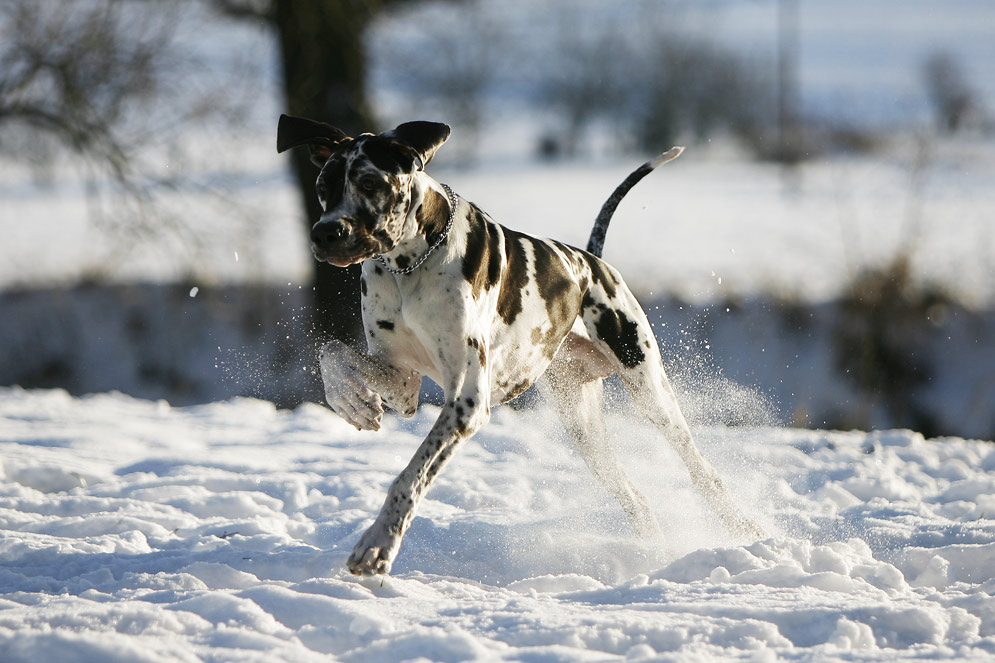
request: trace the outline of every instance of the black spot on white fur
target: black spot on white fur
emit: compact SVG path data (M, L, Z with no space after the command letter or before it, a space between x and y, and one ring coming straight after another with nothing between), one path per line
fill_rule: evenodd
M595 323L595 327L599 338L605 342L624 367L631 369L642 363L645 359L645 354L640 346L638 330L638 326L623 310L613 310L609 309L601 313Z

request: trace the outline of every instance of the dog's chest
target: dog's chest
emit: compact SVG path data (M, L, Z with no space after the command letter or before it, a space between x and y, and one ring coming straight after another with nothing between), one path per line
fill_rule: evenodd
M521 392L543 372L550 356L549 338L558 333L548 315L535 285L529 279L522 284L521 310L510 325L498 313L499 287L474 295L472 284L465 279L459 269L441 273L430 271L404 276L402 281L371 261L365 265L362 284L363 316L370 353L389 356L391 361L417 371L444 386L454 373L474 361L483 370L491 389L492 402L501 402Z
M440 309L444 305L438 292L417 290L402 293L394 277L374 261L367 261L364 265L361 283L361 292L363 323L369 350L373 355L385 355L394 363L405 366L438 380L439 368L438 353L424 332L423 325L424 312Z

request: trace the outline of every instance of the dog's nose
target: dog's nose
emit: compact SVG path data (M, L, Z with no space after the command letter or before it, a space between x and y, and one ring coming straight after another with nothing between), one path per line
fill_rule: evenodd
M323 221L314 225L311 234L311 241L317 246L323 246L334 242L342 238L346 232L345 224L341 221Z

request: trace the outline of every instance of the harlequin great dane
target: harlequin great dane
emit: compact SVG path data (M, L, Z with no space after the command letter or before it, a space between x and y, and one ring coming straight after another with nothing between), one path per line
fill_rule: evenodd
M457 448L489 420L491 407L516 397L534 383L550 398L591 471L619 503L640 536L652 539L662 534L646 499L633 487L607 443L602 411L602 379L617 372L641 413L662 430L688 468L693 483L733 535L760 537L763 531L735 507L715 470L697 449L664 370L656 341L646 316L616 270L599 258L605 227L620 197L643 175L679 153L679 147L640 167L619 187L600 214L587 251L505 228L423 170L451 132L446 124L410 121L382 134L351 137L328 124L283 115L278 126L278 152L307 144L313 161L320 169L316 186L323 213L310 233L314 258L342 267L362 261L361 293L366 352L332 340L320 349L320 365L328 406L358 429L378 430L385 405L408 418L416 412L422 375L442 386L446 399L437 420L405 469L391 484L383 508L347 559L348 570L359 575L388 574L418 504Z

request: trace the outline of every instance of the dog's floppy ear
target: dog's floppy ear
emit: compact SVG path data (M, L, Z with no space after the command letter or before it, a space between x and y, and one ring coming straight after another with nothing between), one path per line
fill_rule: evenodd
M439 147L448 139L451 131L448 125L441 123L422 121L412 121L400 125L394 129L384 134L384 136L391 138L405 146L411 148L420 161L418 165L419 170L423 169L430 161Z
M335 144L348 137L344 132L337 128L328 124L298 117L282 114L279 119L277 138L277 152L281 152L303 145L308 145L312 162L321 167L330 155Z

